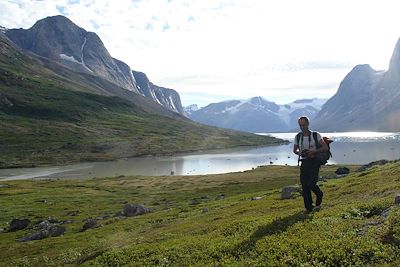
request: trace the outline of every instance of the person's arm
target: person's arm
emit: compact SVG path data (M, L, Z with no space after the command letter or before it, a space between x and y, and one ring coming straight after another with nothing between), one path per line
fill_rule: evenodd
M298 144L294 144L293 149L293 153L297 155L301 154L300 153L300 149Z

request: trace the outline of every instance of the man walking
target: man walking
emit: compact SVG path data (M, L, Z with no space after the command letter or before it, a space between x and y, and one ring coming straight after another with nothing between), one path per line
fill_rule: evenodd
M323 193L317 184L319 175L320 163L317 158L316 155L321 152L328 151L328 147L318 132L313 132L309 130L309 120L307 116L303 116L298 119L298 123L301 130L296 136L294 143L293 152L298 155L301 162L300 173L300 179L302 187L304 203L306 212L311 212L314 210L319 210L322 202ZM314 208L311 191L315 193L316 197L316 207Z

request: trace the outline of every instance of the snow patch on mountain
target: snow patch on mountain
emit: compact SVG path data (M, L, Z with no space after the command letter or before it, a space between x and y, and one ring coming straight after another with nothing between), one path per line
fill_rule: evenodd
M228 100L218 103L214 103L195 111L186 112L187 116L196 121L215 126L235 129L249 131L268 129L274 131L286 131L292 129L297 123L298 117L304 115L309 116L311 120L315 117L327 100L318 98L297 100L291 103L280 105L273 102L269 101L262 97L253 97L253 98L241 100Z
M288 125L290 125L290 121L294 111L298 110L302 110L304 114L317 113L320 109L321 111L322 106L326 103L327 99L322 99L314 98L312 99L305 99L297 100L291 103L283 105L280 105L280 108L278 114L285 122Z

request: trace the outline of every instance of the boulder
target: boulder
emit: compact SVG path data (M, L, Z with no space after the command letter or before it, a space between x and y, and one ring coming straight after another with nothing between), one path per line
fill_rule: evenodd
M10 222L9 227L9 232L16 231L24 229L28 227L30 223L30 220L28 219L14 219Z
M337 175L346 175L350 173L350 170L346 167L342 167L338 168L335 172Z
M71 211L67 213L67 216L77 216L79 213L79 211Z
M86 230L98 227L100 226L97 224L97 220L95 219L87 219L81 230L82 231L86 231Z
M393 161L385 160L377 160L379 161L374 161L364 165L360 167L357 171L358 172L360 172L365 171L365 170L374 166L380 165L384 165L388 163L394 163L400 161L398 160L391 160Z
M21 239L18 240L21 242L25 242L35 240L40 240L49 237L55 237L60 236L64 234L66 229L64 226L60 226L54 225L46 229L42 229L34 233L21 238Z
M126 204L123 209L123 215L129 217L137 216L140 215L145 214L150 212L150 209L142 205L128 204Z
M225 195L223 194L218 195L215 199L216 200L221 200L225 198Z
M398 193L397 195L396 193L395 200L395 204L400 205L400 193Z
M199 205L201 203L200 200L196 199L192 199L190 203L190 205Z
M299 186L287 186L282 189L281 198L282 199L289 199L294 198L294 193L301 191Z
M64 235L64 234L66 230L67 229L63 226L62 226L54 225L56 226L52 226L48 229L50 237L55 237L59 236Z

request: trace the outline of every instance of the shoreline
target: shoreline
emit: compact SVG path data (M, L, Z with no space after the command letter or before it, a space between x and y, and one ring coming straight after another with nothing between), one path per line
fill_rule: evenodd
M275 146L289 144L290 142L282 139L282 141L277 143L268 144L262 145L241 145L232 147L222 148L207 149L193 150L170 152L151 154L141 154L125 157L102 158L98 158L93 160L80 160L74 161L74 160L56 163L43 163L39 162L25 163L9 165L0 165L0 170L11 169L35 168L46 167L59 167L66 166L74 164L94 163L105 162L111 162L126 159L144 158L153 157L172 157L188 155L193 154L203 154L225 150L234 150L246 148L257 148Z

